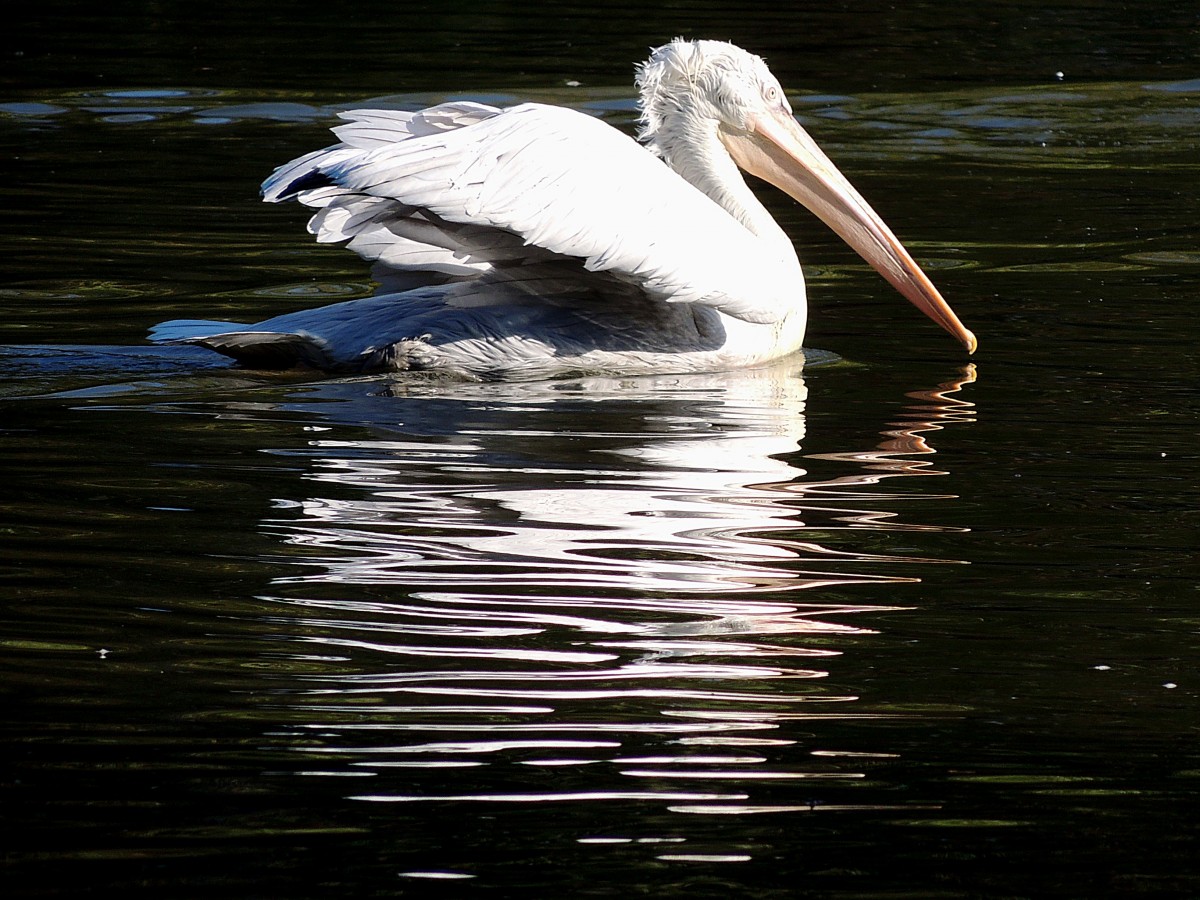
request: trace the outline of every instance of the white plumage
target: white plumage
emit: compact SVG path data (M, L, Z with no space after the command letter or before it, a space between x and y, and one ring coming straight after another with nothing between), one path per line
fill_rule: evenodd
M536 103L501 109L464 101L413 112L358 110L342 113L335 146L307 154L277 169L262 187L265 201L296 199L315 210L308 227L320 242L341 242L372 263L382 291L373 297L290 314L250 326L187 320L158 325L153 340L200 344L255 366L308 365L331 371L437 369L477 377L541 377L580 371L639 372L710 371L754 364L796 351L803 340L806 306L802 272L790 241L748 189L734 162L778 184L825 219L901 290L973 349L973 340L885 226L795 123L780 86L759 58L726 43L676 41L656 51L639 72L644 145L584 113ZM782 159L805 177L776 172Z

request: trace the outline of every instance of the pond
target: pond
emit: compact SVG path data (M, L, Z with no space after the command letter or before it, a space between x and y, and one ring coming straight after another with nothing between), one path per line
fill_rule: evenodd
M687 8L564 7L543 21L503 4L287 10L246 2L207 19L173 4L131 4L97 13L53 3L18 14L0 70L0 137L9 166L0 311L4 716L7 896L70 897L103 890L131 896L1182 897L1200 895L1200 648L1197 325L1200 85L1194 63L1195 14L1168 4L995 4L988 15L927 4L782 10L702 3ZM760 191L806 264L813 352L761 369L706 375L488 383L247 371L202 350L147 345L148 327L173 316L253 320L372 292L366 265L343 248L312 243L301 208L260 204L256 187L276 165L326 143L338 109L374 104L411 109L450 97L561 102L633 130L632 62L674 34L728 38L768 57L803 123L912 250L981 343L971 359L788 197Z

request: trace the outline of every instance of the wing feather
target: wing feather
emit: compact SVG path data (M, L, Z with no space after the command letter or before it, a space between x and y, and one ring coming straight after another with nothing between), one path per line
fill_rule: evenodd
M421 269L448 274L481 274L498 266L544 260L552 254L577 259L588 271L608 273L664 301L702 304L754 323L776 322L788 298L779 295L801 287L779 284L780 260L743 225L628 136L584 113L560 107L526 104L502 110L475 103L450 103L420 111L356 110L340 114L349 122L334 129L342 143L283 165L264 183L264 199L274 201L293 198L318 209L309 226L320 241L350 240L351 249L398 272Z

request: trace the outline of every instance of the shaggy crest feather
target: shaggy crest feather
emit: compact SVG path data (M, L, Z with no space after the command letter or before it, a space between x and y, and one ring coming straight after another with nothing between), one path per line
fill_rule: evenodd
M685 113L687 105L694 107L698 99L708 100L710 107L706 112L712 119L726 119L729 111L743 107L752 94L761 98L772 89L786 106L781 88L762 58L727 42L706 40L694 41L678 38L654 50L650 58L636 67L636 85L640 93L639 139L658 155L664 155L664 149L658 141L665 124L671 116ZM739 121L729 123L740 126L745 124Z

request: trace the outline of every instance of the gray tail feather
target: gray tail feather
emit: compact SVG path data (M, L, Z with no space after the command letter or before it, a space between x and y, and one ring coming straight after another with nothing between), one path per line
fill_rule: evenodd
M204 337L237 331L241 326L232 322L192 319L178 319L160 323L152 327L149 336L150 341L157 343L192 342Z
M230 357L245 365L256 368L287 368L304 365L320 368L333 368L332 362L323 341L309 334L248 330L236 323L203 320L172 320L152 327L149 339L156 343L181 343L201 346Z

